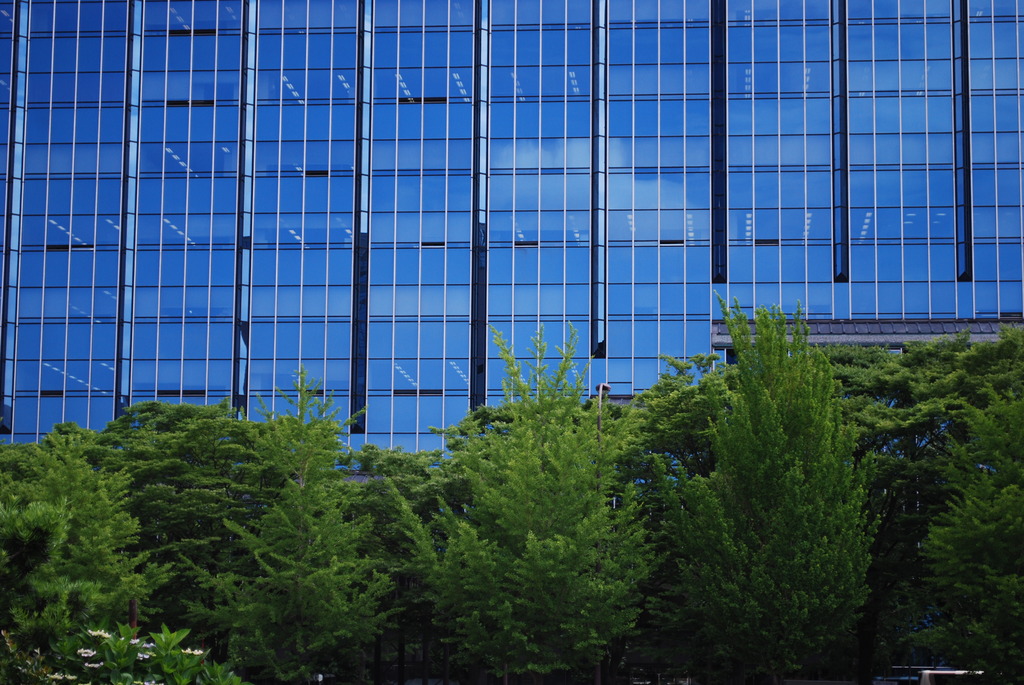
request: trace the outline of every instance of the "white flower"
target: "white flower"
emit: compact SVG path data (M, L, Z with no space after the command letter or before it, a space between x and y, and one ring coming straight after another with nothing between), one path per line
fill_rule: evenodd
M200 655L204 654L204 650L184 649L182 651L183 654L194 655Z
M96 655L96 650L82 648L77 650L77 654L82 657L87 658L92 657Z
M152 656L152 654L147 652L139 652L136 657L138 661L139 660L142 661L148 659Z
M131 645L135 645L139 644L140 640L137 638L133 638L130 642Z
M103 666L103 662L95 663L84 662L83 665L88 668L99 668Z
M99 637L103 639L107 639L107 638L111 637L111 634L105 631L101 630L87 630L88 634L94 637Z

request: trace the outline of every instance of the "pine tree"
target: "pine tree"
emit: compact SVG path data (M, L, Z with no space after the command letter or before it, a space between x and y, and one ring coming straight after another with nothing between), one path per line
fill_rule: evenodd
M145 600L161 577L160 569L141 570L147 555L128 551L138 542L139 523L127 510L128 479L125 475L95 469L87 460L85 454L97 444L99 434L72 424L60 424L38 445L13 445L0 448L0 498L15 497L24 502L45 502L58 507L67 517L67 532L46 566L46 574L91 583L97 588L92 619L100 623L123 621L127 618L129 599Z
M97 585L85 579L73 579L54 573L53 561L60 553L67 540L69 525L69 514L65 503L52 503L43 501L23 502L13 497L4 497L0 502L0 588L0 629L11 636L24 651L46 649L50 641L64 636L78 623L90 617L95 606L99 590Z
M130 599L144 600L160 577L159 570L140 571L146 556L128 551L138 539L139 522L126 511L127 477L98 470L89 464L84 454L97 443L97 433L71 424L61 424L39 444L0 445L0 504L7 505L0 528L0 574L5 597L0 598L0 627L17 629L22 648L44 647L86 618L100 624L126 619Z

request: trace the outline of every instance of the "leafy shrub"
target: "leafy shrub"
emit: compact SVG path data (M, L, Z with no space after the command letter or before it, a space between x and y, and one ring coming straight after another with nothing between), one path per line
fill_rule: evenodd
M51 677L53 670L46 662L45 656L38 650L26 651L18 646L8 631L0 631L0 682L7 683L20 683L24 685L36 685L55 682Z
M62 640L56 645L59 673L49 678L55 682L65 680L78 683L107 683L125 685L140 683L147 685L247 685L225 666L206 660L207 651L183 647L181 643L189 633L188 628L172 632L164 625L159 633L150 633L147 640L137 637L133 628L120 624L115 634L100 630L86 630Z

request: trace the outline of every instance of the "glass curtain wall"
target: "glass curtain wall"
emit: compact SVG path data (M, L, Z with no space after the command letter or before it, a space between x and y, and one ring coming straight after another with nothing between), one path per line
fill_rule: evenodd
M470 276L474 67L474 9L471 0L455 2L373 0L373 16L370 219L369 310L366 440L380 444L401 444L422 449L442 446L440 437L427 433L429 426L442 427L460 420L469 409Z
M289 391L298 368L321 380L343 413L366 406L353 441L426 449L442 444L428 429L458 422L474 401L499 399L504 369L487 327L494 326L524 357L538 328L556 345L575 327L581 363L593 354L585 386L609 381L613 395L629 396L655 383L663 354L682 357L710 351L719 295L746 308L777 304L821 321L1022 317L1022 69L1024 0L95 0L0 1L0 186L3 190L0 435L34 441L61 420L101 428L125 404L142 400L209 403L228 398L240 409L283 408L274 389Z
M132 301L131 402L152 399L213 403L230 395L231 377L239 127L239 79L241 59L241 1L227 2L145 2L134 7L143 13L141 92L139 131L137 221Z
M252 245L249 407L254 412L262 401L268 408L285 412L288 406L277 390L291 396L296 372L303 368L311 379L322 380L343 412L348 406L351 343L354 139L356 109L357 3L263 1L249 4L250 11L258 11L256 43L256 99Z
M654 383L661 366L659 354L681 357L707 347L713 295L710 284L711 48L709 2L609 2L608 139L608 380L615 395L629 395Z
M1024 27L1019 20L1024 7L1010 0L987 2L972 0L969 9L969 84L971 161L972 165L974 261L973 307L967 284L961 284L962 309L973 310L980 316L1020 317L1022 310L1021 287L1022 265L1021 245L1022 215L1021 131L1024 127L1021 117L1021 56L1024 51Z
M800 302L810 316L830 318L836 313L832 300L832 211L830 63L830 5L825 2L729 2L727 35L728 149L728 298L752 306L780 304L789 312Z
M35 440L57 422L68 420L99 428L112 418L118 286L123 132L125 119L127 3L38 3L19 3L17 10L29 31L26 81L18 85L24 116L24 129L14 130L9 143L24 142L23 153L12 172L24 179L18 230L17 280L7 294L16 310L16 337L6 343L14 348L14 395L17 406L12 427L14 440ZM9 2L2 10L7 31L15 10Z
M491 2L491 17L488 236L488 320L514 348L517 356L525 357L539 328L553 351L573 326L580 337L577 352L585 362L589 351L591 243L591 97L592 3L578 0ZM492 344L489 356L488 393L492 400L500 399L504 365Z
M849 75L850 225L851 257L850 312L854 318L949 318L956 315L956 202L954 164L956 141L954 117L954 42L958 38L950 3L887 3L849 6Z

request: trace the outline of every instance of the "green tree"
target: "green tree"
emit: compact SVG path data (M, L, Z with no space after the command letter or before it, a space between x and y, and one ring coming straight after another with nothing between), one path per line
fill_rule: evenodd
M145 598L159 579L159 575L140 570L146 556L129 551L136 542L139 524L125 509L127 479L120 475L98 471L87 462L84 454L97 443L97 433L69 424L60 425L38 445L11 445L0 447L0 503L6 504L0 558L5 591L0 603L0 624L11 629L14 638L24 649L46 648L51 640L60 637L85 618L101 623L127 617L129 600Z
M636 397L633 403L639 423L639 448L621 459L620 471L632 482L637 484L638 498L654 552L650 576L640 589L646 597L645 610L638 622L639 637L631 647L634 654L644 654L641 660L681 666L685 656L678 647L691 641L695 627L678 608L684 600L685 589L678 581L680 559L679 532L681 505L680 485L693 476L708 476L714 471L713 420L726 392L726 365L712 366L718 357L709 355L686 361L666 357L667 369L653 386Z
M338 440L343 431L330 401L319 398L319 385L308 381L302 372L295 386L297 398L291 400L293 415L269 415L257 449L288 476L281 491L258 522L248 527L227 519L223 523L237 538L251 560L238 571L210 577L207 582L219 592L220 604L211 617L230 632L230 658L286 682L305 682L316 672L338 672L352 650L374 636L384 615L377 611L380 599L390 586L387 578L376 570L377 562L365 553L369 545L370 519L355 510L360 484L345 480L346 471L339 469L343 447Z
M219 659L224 657L223 641L207 618L216 598L202 580L206 575L240 571L249 561L236 537L224 524L225 519L246 527L257 521L283 486L285 475L257 448L261 425L240 418L226 401L212 406L142 402L131 406L102 432L97 445L86 451L91 461L105 472L123 474L128 480L128 510L140 523L139 538L130 551L146 554L150 564L166 571L164 583L139 610L151 624L191 625L198 637L213 647Z
M679 537L683 558L680 581L687 590L686 611L699 622L698 642L711 658L713 665L734 676L751 671L778 677L797 667L850 627L856 607L863 601L868 538L863 514L864 490L852 463L853 439L841 425L831 368L823 355L809 346L806 326L798 316L788 342L785 317L777 308L757 310L755 345L746 318L737 306L724 312L737 356L736 385L716 415L714 434L716 469L710 476L694 476L683 487L685 509Z
M86 619L95 607L98 589L95 584L79 579L71 579L55 574L53 562L67 540L69 515L63 503L54 504L42 501L24 503L11 497L0 501L0 588L0 623L6 634L25 652L46 649L50 641L64 635L77 623ZM11 665L6 656L0 660L5 670Z
M955 436L962 431L954 419L959 404L957 375L967 348L966 338L949 338L909 345L902 355L877 347L837 346L826 350L840 382L844 420L856 436L855 462L870 454L874 464L868 485L867 518L874 533L867 573L868 596L860 608L855 628L855 646L846 650L856 655L857 681L869 685L877 674L886 671L894 663L906 663L917 638L916 630L930 601L923 586L924 564L920 549L931 519L946 508L949 493L944 472Z
M445 510L443 553L432 577L440 606L450 617L462 656L497 673L526 673L538 678L554 670L599 664L610 641L630 631L640 610L636 585L646 574L649 556L632 489L616 476L616 457L628 448L632 433L626 420L599 422L598 408L582 406L583 387L572 362L575 338L562 350L562 359L550 374L544 361L545 345L535 339L534 357L525 371L499 336L496 340L507 368L502 421L462 429L465 436L451 456L467 478L467 500Z
M1024 330L1006 328L995 343L971 343L966 334L908 344L900 355L878 347L837 346L826 349L840 383L845 422L856 434L855 462L865 455L874 454L867 509L869 525L875 531L867 577L869 596L859 611L856 627L857 680L863 685L870 685L875 674L886 671L894 663L907 663L915 646L922 646L920 629L932 607L931 589L925 586L926 565L921 546L932 521L947 509L953 491L948 480L956 445L969 437L969 412L987 406L992 398L1024 391Z
M716 370L713 366L718 355L698 355L688 361L664 357L670 371L662 373L654 385L637 396L634 404L643 410L640 417L642 428L640 432L642 452L651 455L662 455L669 473L674 477L709 476L714 469L713 434L712 416L722 402L722 395L725 391L725 380L721 364Z
M138 540L139 522L126 510L127 478L120 474L95 470L84 456L97 444L97 433L71 424L60 424L38 445L17 445L0 448L0 496L13 497L23 502L46 502L66 513L67 529L43 570L50 576L91 583L95 588L92 619L99 622L122 620L127 616L129 599L144 600L160 580L159 569L142 570L146 555L130 552Z
M419 531L425 535L425 528L445 505L439 504L464 500L457 493L463 479L454 474L450 461L439 451L406 452L400 449L384 449L367 444L353 455L353 464L358 470L355 478L364 481L357 490L359 511L372 519L371 555L380 562L380 571L391 579L393 588L380 603L387 618L378 637L379 649L375 649L375 678L384 664L397 663L397 681L406 679L406 654L413 650L424 656L422 667L429 671L438 663L450 668L448 657L450 646L441 640L449 634L444 621L435 621L437 611L428 588L428 579L411 543L410 532Z
M924 547L932 575L928 584L940 612L929 634L932 644L957 666L982 672L981 682L1015 684L1024 683L1024 463L1019 452L1024 441L1024 396L999 397L984 410L971 410L968 420L971 437L958 452L960 473L955 475L956 494L950 509L936 518Z

